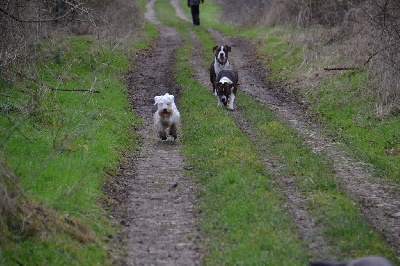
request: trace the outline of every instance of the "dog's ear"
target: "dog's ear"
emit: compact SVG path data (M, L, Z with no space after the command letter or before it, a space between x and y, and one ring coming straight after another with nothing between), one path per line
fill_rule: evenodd
M160 100L160 98L163 96L155 96L154 98L155 104L154 105L158 104Z
M173 102L174 102L174 95L168 95L170 94L167 95L169 99Z
M231 52L231 47L226 45L225 47L226 47L228 52Z
M217 49L218 47L218 45L212 48L214 49L212 50L213 52L214 54Z

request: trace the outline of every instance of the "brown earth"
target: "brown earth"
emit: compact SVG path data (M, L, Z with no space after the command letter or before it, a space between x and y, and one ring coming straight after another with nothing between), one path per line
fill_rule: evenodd
M146 18L156 25L160 34L153 47L136 55L133 60L135 67L128 76L129 96L133 111L142 118L143 126L135 130L141 139L141 148L136 154L127 154L113 185L109 192L110 198L115 202L113 216L123 226L122 233L114 240L115 244L111 253L114 257L114 263L122 265L199 265L204 251L201 236L196 225L196 186L185 174L185 158L180 154L181 142L170 139L166 141L159 141L153 131L152 126L154 107L154 96L169 92L177 97L179 109L179 92L181 88L174 81L173 65L176 49L184 43L176 31L159 23L154 17L153 0L147 6ZM281 88L274 86L266 78L267 72L257 58L254 46L243 38L223 36L220 32L209 29L217 44L226 44L233 47L229 59L239 70L241 90L275 112L280 119L290 124L301 135L314 152L322 154L331 160L342 188L346 193L359 207L363 216L400 255L400 196L398 185L388 183L374 176L368 165L355 160L345 153L335 141L324 137L323 127L306 114L304 106L296 100L295 96L287 93ZM328 240L324 238L321 229L309 215L304 207L306 196L299 194L292 178L281 174L280 167L266 156L262 159L268 171L276 175L277 184L287 201L287 208L298 227L298 230L316 259L335 259ZM208 70L203 68L201 45L192 33L192 42L198 48L193 50L191 62L195 70L195 78L211 91L208 75ZM243 132L252 140L257 139L249 129L245 118L237 108L232 113ZM179 6L178 0L171 0L178 17L189 20Z

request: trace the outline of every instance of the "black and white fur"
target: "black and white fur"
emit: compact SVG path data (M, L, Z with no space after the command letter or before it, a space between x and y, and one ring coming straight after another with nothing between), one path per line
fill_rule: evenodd
M215 82L217 82L217 76L220 71L226 66L230 65L228 58L229 54L230 51L231 53L231 47L227 45L223 45L221 46L217 46L213 47L214 60L213 61L210 66L210 81L213 87L213 92L215 95Z
M221 70L220 70L216 78L217 81L214 84L215 91L214 92L218 99L218 106L227 106L227 109L234 110L234 100L235 100L238 87L238 74L235 68L229 65L230 66L226 66Z

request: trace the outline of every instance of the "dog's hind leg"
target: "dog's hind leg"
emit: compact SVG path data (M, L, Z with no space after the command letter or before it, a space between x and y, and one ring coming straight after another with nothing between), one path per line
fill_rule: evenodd
M175 140L177 137L177 128L176 124L174 124L172 125L171 126L169 130L169 135L173 136Z

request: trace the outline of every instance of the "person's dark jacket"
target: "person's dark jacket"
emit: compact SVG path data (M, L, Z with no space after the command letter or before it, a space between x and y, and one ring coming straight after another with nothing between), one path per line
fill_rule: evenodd
M200 1L203 3L205 1L203 0L188 0L188 6L199 5L200 5Z

